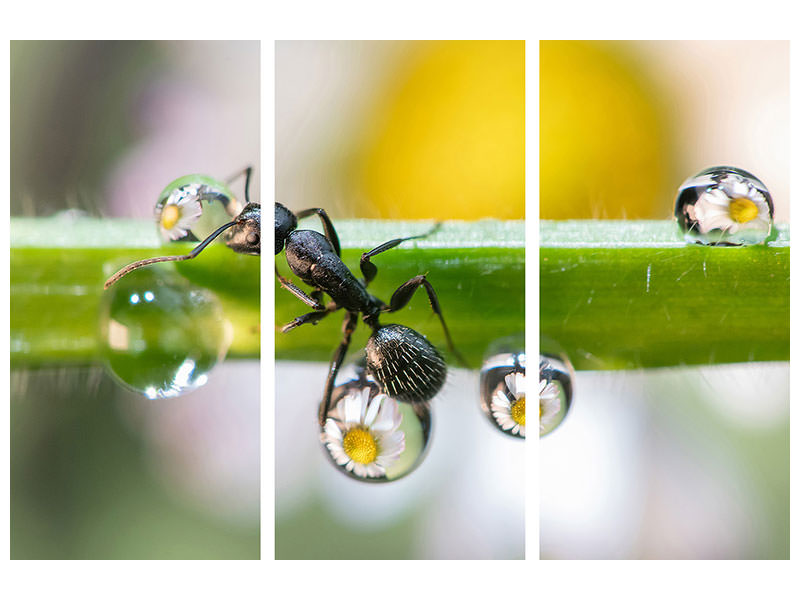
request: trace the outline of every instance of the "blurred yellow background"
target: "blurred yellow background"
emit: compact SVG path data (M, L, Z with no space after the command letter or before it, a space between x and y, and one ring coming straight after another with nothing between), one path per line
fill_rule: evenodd
M733 165L751 172L764 181L775 200L777 222L789 220L789 117L788 42L774 41L541 41L540 48L540 215L541 219L598 218L670 218L677 189L685 179L712 165Z
M429 42L282 42L276 49L279 70L304 74L277 79L276 126L277 199L293 209L324 205L336 217L426 219L524 218L525 102L524 41L433 41Z

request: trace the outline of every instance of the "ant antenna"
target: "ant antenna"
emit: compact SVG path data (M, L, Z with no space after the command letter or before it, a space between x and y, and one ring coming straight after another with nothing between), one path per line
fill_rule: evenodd
M237 173L226 180L226 184L230 185L232 183L236 180L243 175L245 176L244 193L245 191L245 204L250 203L249 194L249 189L253 168L252 166L248 166L240 172Z
M112 285L124 276L132 271L151 264L170 261L181 261L191 259L195 257L218 236L237 222L234 220L222 226L212 233L187 255L158 257L140 260L126 266L121 269L109 278L104 285L104 289L108 289Z

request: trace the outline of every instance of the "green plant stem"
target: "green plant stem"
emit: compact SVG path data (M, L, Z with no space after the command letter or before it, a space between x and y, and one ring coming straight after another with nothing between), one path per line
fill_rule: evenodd
M712 247L685 243L674 222L646 221L544 221L540 223L540 326L542 348L564 351L576 369L620 369L789 359L789 225L778 225L776 239L765 245L742 247Z
M11 308L11 362L14 367L93 363L100 358L99 317L105 279L122 266L141 258L187 253L194 244L162 245L151 221L52 218L12 218L11 223L11 271L10 286ZM175 269L196 285L210 289L219 299L226 317L234 328L233 342L227 356L235 358L254 358L259 356L260 329L260 261L257 257L238 255L221 245L212 245L194 260L163 265L159 268Z
M478 367L489 345L495 340L524 331L525 250L523 222L482 221L478 222L445 222L436 233L423 239L409 241L374 257L372 261L378 268L378 274L368 289L387 303L396 287L417 275L425 274L435 289L447 324L457 349L462 353L471 367ZM340 311L325 318L317 325L305 325L284 334L279 328L299 315L309 312L310 308L275 283L276 319L276 355L278 359L329 361L342 336L341 330L344 313ZM425 233L432 224L423 222L379 221L337 221L336 226L343 248L342 259L360 278L359 261L361 254L390 239ZM456 364L447 350L441 326L431 310L424 288L420 288L405 309L382 317L381 323L401 323L422 333L441 350L451 364ZM350 347L350 357L363 351L369 329L360 323ZM274 258L281 274L308 290L302 283L292 276L283 253ZM314 219L305 219L300 226L320 230Z

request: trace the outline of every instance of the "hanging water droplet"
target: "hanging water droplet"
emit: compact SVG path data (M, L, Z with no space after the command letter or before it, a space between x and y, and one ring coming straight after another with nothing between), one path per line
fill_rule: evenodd
M771 196L765 185L753 175L738 168L722 166L707 169L688 179L679 188L675 209L675 213L679 226L687 241L710 245L747 245L763 243L770 233L774 212Z
M570 409L572 400L572 369L567 360L549 355L540 355L539 389L540 421L539 433L541 437L551 432L561 424Z
M358 480L370 482L388 482L407 475L421 464L430 441L431 419L430 411L425 403L411 404L397 401L382 392L379 384L366 373L363 366L351 366L343 370L338 379L339 383L333 390L331 406L320 435L323 449L337 469Z
M171 182L162 192L156 204L154 212L160 235L165 241L178 240L195 241L204 239L219 227L241 212L242 206L226 185L210 177L199 175L188 175Z
M169 269L145 269L131 273L106 291L101 309L100 328L102 354L107 367L119 382L150 399L173 397L183 394L205 384L210 370L226 355L232 336L231 324L225 319L219 302L210 291L193 286Z
M494 354L484 361L480 376L481 406L491 423L506 434L520 438L526 438L526 412L525 408L526 384L526 356L524 351L502 352Z

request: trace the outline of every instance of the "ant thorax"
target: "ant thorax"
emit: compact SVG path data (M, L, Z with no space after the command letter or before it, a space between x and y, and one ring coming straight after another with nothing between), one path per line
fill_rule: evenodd
M311 230L295 230L288 234L285 246L287 260L296 275L307 284L313 286L327 294L338 306L350 311L359 311L368 304L371 297L364 287L335 253L330 243L323 235Z

